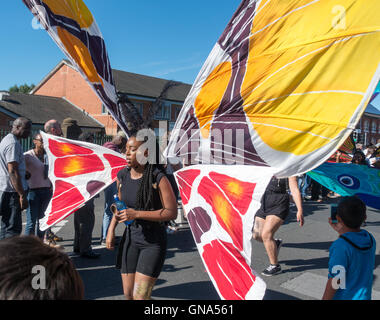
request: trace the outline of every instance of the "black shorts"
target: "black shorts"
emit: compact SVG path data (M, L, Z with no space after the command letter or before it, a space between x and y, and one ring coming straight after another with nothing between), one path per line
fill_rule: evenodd
M269 215L274 215L279 217L280 219L285 220L288 215L290 210L289 211L290 205L289 194L285 193L265 193L262 198L261 203L261 207L257 212L255 216L265 219Z
M140 229L136 229L132 227L127 227L124 233L120 244L117 264L116 267L121 270L121 274L128 274L137 272L156 279L160 274L166 257L167 239L166 230L164 226L154 227L154 230L149 230L145 232L148 236L144 236Z

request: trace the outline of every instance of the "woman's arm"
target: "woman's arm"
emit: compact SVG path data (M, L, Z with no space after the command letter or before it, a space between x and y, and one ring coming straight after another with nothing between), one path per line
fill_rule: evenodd
M302 204L302 200L301 195L299 190L296 176L294 176L288 178L290 191L291 191L292 196L297 208L297 220L302 228L304 222L303 209Z
M127 209L122 211L118 214L116 218L119 223L130 220L139 219L151 221L167 221L171 220L176 219L177 215L177 204L175 196L169 181L167 177L163 177L160 181L158 188L160 194L163 207L162 209L153 211L139 211L132 209Z

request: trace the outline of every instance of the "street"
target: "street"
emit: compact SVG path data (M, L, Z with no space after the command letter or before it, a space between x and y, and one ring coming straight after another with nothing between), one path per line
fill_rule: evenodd
M338 201L338 199L330 199L322 203L311 201L304 202L305 225L300 228L295 218L295 207L292 207L291 213L275 236L284 240L280 251L279 260L283 270L281 274L271 277L261 276L268 286L264 300L319 300L322 296L327 278L329 247L333 241L337 239L337 233L328 225L328 219L330 212L329 204ZM187 224L183 224L177 233L168 235L168 248L166 260L161 274L153 291L152 298L156 300L220 300L206 272L197 250L190 230ZM72 252L74 234L73 215L52 229L65 240L60 243L74 263L84 282L85 288L85 299L90 300L124 300L120 272L114 266L116 252L110 251L99 245L104 201L102 195L95 200L96 216L96 221L93 233L93 249L102 255L99 259L85 259ZM374 236L377 242L376 268L374 273L373 294L373 300L380 300L380 227L380 211L367 208L367 224L364 228ZM252 268L259 274L268 266L268 261L263 244L252 240ZM121 224L116 231L116 236L121 236L125 227Z

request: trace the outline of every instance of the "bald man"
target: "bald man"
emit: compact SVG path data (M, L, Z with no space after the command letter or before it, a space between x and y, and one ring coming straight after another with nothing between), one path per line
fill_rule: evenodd
M28 186L25 178L26 170L23 152L20 140L30 137L32 126L31 120L21 117L13 122L11 133L4 137L0 144L0 214L1 218L0 229L0 240L6 238L19 235L22 230L22 224L21 211L28 208L27 192Z
M56 120L54 119L50 119L52 120L47 121L44 126L44 131L49 134L57 136L63 136L63 134L60 123Z

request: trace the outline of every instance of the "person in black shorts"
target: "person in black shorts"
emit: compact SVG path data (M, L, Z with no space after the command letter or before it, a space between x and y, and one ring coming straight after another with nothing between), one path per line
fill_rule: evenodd
M288 183L290 191L297 208L297 220L302 228L304 221L302 201L296 177L290 177L287 179L277 179L276 177L272 177L261 200L261 206L255 216L255 219L253 231L253 238L258 241L263 242L271 265L261 273L266 276L271 276L281 272L281 267L278 263L278 255L280 247L282 243L282 239L275 239L274 236L277 231L283 223L289 213L290 207L290 196L287 190L287 183Z
M121 170L117 176L117 184L119 199L126 203L127 209L114 214L107 234L106 245L108 249L113 250L115 245L115 229L118 223L134 220L131 224L126 227L118 251L116 267L121 269L121 274L124 294L127 300L146 300L150 298L154 285L160 273L165 260L167 241L167 237L165 221L176 219L177 213L177 205L175 196L170 183L164 172L158 164L158 152L155 160L148 160L147 164L142 164L138 157L143 154L146 158L151 150L142 151L142 144L147 141L141 141L134 136L130 136L126 146L126 153L127 167Z

